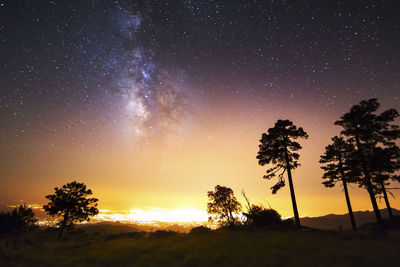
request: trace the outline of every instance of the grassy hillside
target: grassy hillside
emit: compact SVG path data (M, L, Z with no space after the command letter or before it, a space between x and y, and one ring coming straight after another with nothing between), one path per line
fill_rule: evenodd
M309 230L296 231L292 230L281 231L275 230L259 230L214 231L209 233L183 234L162 231L150 233L136 232L117 234L112 234L104 232L88 231L80 229L71 234L63 241L56 241L55 232L50 230L31 233L24 236L16 249L6 245L6 240L0 240L0 265L11 266L85 266L89 265L98 266L209 266L324 266L376 266L395 265L399 262L400 240L400 232L394 231L382 237L367 233L354 234L350 232L333 232Z
M106 223L86 224L82 224L75 226L79 229L81 229L88 233L95 234L119 234L125 232L139 232L140 230L133 226L129 224L123 224L116 222L104 222Z

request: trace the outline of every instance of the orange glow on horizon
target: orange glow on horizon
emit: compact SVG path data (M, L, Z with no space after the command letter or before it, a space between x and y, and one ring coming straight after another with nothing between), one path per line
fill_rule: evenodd
M171 223L175 222L188 223L198 223L207 222L208 217L206 212L193 208L182 207L175 209L171 210L156 208L149 208L146 210L130 210L126 211L100 210L98 215L94 217L94 220L104 221L123 222L127 223L146 222L166 222Z
M239 201L244 204L244 199L240 194L243 188L250 200L251 204L260 204L275 209L285 218L293 215L288 185L272 196L270 188L276 180L266 180L261 178L268 166L259 166L256 159L260 135L275 124L276 118L289 118L298 126L302 126L309 135L309 139L300 141L303 148L300 152L300 166L293 173L295 191L300 217L347 213L346 203L339 184L334 188L325 188L321 183L322 172L318 160L331 138L341 130L332 124L341 114L315 112L305 108L292 106L291 115L282 106L273 111L268 109L258 115L264 123L248 120L251 111L227 112L211 110L204 121L195 123L191 122L189 126L167 136L167 140L142 139L139 144L131 139L112 135L103 140L86 140L83 135L81 140L73 140L60 136L55 136L56 149L41 150L33 157L19 158L24 161L24 168L15 168L12 164L20 155L11 155L2 165L4 175L0 181L0 190L4 204L16 203L15 199L21 199L28 203L47 203L45 196L54 192L54 187L62 185L73 180L83 181L99 200L99 210L133 210L127 215L120 215L128 220L150 220L171 221L206 220L207 191L212 190L218 184L231 187ZM351 185L349 189L354 211L372 209L367 192L356 185ZM400 198L390 198L392 208L400 208ZM79 142L89 142L92 146L79 151ZM34 137L36 141L29 145L33 146L46 141L44 137ZM378 202L379 208L385 208L384 201ZM156 207L160 210L147 210L146 207ZM14 181L22 181L17 177L24 177L23 183Z

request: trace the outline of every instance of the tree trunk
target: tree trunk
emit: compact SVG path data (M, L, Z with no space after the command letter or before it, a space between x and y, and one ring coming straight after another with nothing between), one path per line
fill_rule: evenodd
M384 230L382 219L377 203L372 185L370 175L368 171L367 166L361 146L359 138L356 134L355 136L357 148L357 149L360 154L361 159L362 167L364 174L364 179L366 183L367 187L367 191L368 191L373 208L375 215L378 227L378 230L383 234Z
M230 223L231 226L234 225L235 220L232 214L232 213L231 209L229 209Z
M289 183L290 192L292 201L293 210L294 212L295 224L297 228L301 228L301 227L297 206L294 189L291 172L291 170L288 152L286 146L285 147L285 155L286 165Z
M17 246L18 238L20 230L19 231L19 227L17 227L17 229L15 233L15 236L13 246L15 249Z
M61 225L60 226L58 233L57 239L60 240L61 240L63 232L64 227L65 226Z
M339 157L339 167L342 178L343 187L344 189L345 197L348 209L350 219L353 231L357 231L357 227L355 221L349 196L347 185L346 178L342 165L342 160L340 156Z
M347 205L350 219L353 231L357 231L357 227L355 221L352 209L350 200L348 191L347 184L345 180L342 180L343 184L344 191Z
M69 214L67 211L66 214L65 214L62 222L61 222L59 230L57 239L60 240L61 240L63 233L64 230L67 224L69 218Z
M388 199L387 193L385 187L384 182L385 181L381 180L381 184L382 190L384 197L385 202L387 207L388 212L391 224L394 225L394 220L391 207Z

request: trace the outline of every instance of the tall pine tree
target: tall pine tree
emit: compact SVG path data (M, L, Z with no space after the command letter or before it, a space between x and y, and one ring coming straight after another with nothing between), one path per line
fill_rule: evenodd
M332 143L325 147L325 153L321 156L320 163L325 165L320 167L325 171L322 178L326 180L322 183L327 187L334 187L337 182L341 182L343 187L350 220L353 230L356 231L357 229L352 209L348 190L348 186L347 186L349 182L357 182L360 176L360 172L353 163L352 159L352 155L354 155L355 150L354 145L349 142L347 142L341 137L336 136L332 138Z
M291 171L299 166L298 160L300 156L296 151L300 150L302 148L299 143L293 140L300 138L308 138L307 134L301 127L297 128L290 120L278 120L273 128L268 129L268 133L263 133L260 142L257 158L262 166L270 164L274 165L273 167L267 170L263 178L270 179L274 177L278 174L279 179L275 185L271 187L273 195L282 187L285 186L284 173L287 172L292 203L296 227L300 228L301 227L294 190Z
M376 187L376 194L382 194L386 205L391 223L394 224L394 219L388 196L387 190L386 186L390 185L390 180L400 182L400 176L395 174L400 168L400 151L399 147L395 145L392 145L384 148L380 147L375 147L372 153L372 157L370 159L370 168L373 175L373 181Z
M364 100L351 108L349 112L345 113L335 124L343 127L342 134L348 137L350 141L355 142L357 153L355 153L357 159L360 163L362 169L363 175L362 183L368 191L376 218L378 227L381 232L384 232L382 219L375 196L375 191L372 179L373 179L373 174L369 162L369 158L372 158L372 154L375 147L381 145L385 146L392 145L394 140L398 138L399 130L397 126L390 124L398 115L397 111L392 109L385 111L378 115L376 112L380 106L379 102L375 98L367 100Z

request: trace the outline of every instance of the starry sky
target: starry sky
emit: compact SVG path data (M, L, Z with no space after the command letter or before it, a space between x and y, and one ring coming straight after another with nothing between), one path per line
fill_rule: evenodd
M26 202L42 203L53 188L75 179L85 182L100 199L101 208L124 209L154 207L169 209L185 206L205 210L206 192L218 184L232 187L237 195L244 189L252 202L272 205L284 216L291 216L290 196L286 188L274 195L269 191L274 182L261 179L265 168L257 165L258 138L278 119L289 119L306 130L311 138L302 142L301 165L293 174L300 216L347 212L341 188L327 189L323 187L318 161L330 139L341 130L332 124L353 105L366 98L377 97L384 108L400 108L400 1L285 1L187 0L165 1L78 1L0 0L0 203ZM350 188L355 210L371 209L367 193L355 186ZM394 208L400 208L400 200L392 199Z

